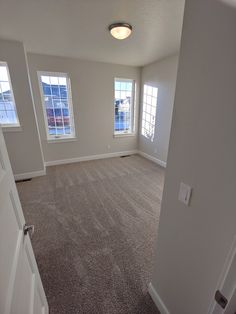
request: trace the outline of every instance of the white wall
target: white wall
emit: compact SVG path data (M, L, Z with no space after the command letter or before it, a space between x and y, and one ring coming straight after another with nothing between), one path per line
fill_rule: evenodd
M152 280L155 289L172 314L206 314L213 297L219 276L225 259L236 232L236 98L236 9L216 0L187 0L186 5L178 74L168 162L159 229L155 262L155 268ZM180 181L190 184L194 188L191 203L188 208L177 200Z
M173 108L175 89L177 72L178 60L178 56L173 56L147 66L143 67L141 72L142 78L142 85L147 84L158 88L158 97L156 119L155 133L153 142L149 139L145 138L141 133L142 115L142 102L143 96L141 96L140 118L139 139L139 150L165 163L166 163L167 159L168 150Z
M4 131L4 135L10 159L14 174L16 175L38 171L43 171L44 167L37 128L36 125L32 99L27 69L26 59L23 44L19 42L0 39L0 61L4 61L8 64L15 100L20 123L21 125L21 131L14 132Z
M27 54L28 58L30 73L41 137L44 156L46 162L75 158L86 156L124 151L128 151L137 149L137 127L139 96L140 72L140 68L89 61L84 61L77 59L59 57L33 54ZM48 143L47 141L38 81L37 75L37 71L51 71L68 73L71 79L74 114L77 140L73 142L55 143ZM136 83L136 113L135 117L136 129L136 135L132 137L116 138L113 137L113 129L114 101L113 86L115 77L135 79ZM107 148L110 144L110 149Z

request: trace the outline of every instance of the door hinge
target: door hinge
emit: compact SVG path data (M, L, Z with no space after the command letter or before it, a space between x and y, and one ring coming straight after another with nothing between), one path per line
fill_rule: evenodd
M34 225L31 225L25 224L23 228L24 235L27 235L29 232L29 235L31 238L34 232Z
M217 290L215 294L215 300L221 307L221 308L225 309L228 303L228 301L226 297L218 290Z

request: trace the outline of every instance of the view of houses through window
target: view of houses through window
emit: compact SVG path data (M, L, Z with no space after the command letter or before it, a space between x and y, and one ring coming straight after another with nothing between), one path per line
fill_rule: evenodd
M3 62L0 62L0 124L3 126L18 126L19 124L17 113L15 105L14 97L11 85L10 77L8 69L7 63Z
M114 128L114 132L115 134L119 134L132 133L133 131L134 125L133 121L134 113L134 81L129 79L115 79L114 86L115 91L114 100L115 111Z
M144 84L143 95L143 100L142 121L142 125L141 134L152 142L153 142L154 138L155 131L156 117L157 100L158 94L158 88L148 85Z
M73 116L72 99L70 87L70 82L68 76L65 74L60 74L56 73L50 74L44 73L40 73L40 78L43 106L45 116L45 120L49 138L74 137L74 125Z

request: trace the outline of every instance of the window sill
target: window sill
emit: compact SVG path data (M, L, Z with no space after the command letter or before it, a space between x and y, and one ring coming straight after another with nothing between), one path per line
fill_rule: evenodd
M6 126L3 125L2 128L3 132L19 132L23 130L21 126L20 125L16 126L8 126L4 125Z
M136 136L136 133L122 133L118 134L114 134L113 136L114 138L127 137L132 137Z
M75 137L69 137L67 138L57 138L47 139L47 142L50 143L57 143L68 142L72 142L77 141L77 138Z

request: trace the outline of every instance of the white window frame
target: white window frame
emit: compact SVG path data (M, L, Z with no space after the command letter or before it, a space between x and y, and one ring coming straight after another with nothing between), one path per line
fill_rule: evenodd
M10 88L11 91L13 104L16 116L16 118L17 122L12 124L8 123L6 124L0 123L0 127L4 128L3 129L3 131L14 131L21 130L21 128L20 124L17 110L16 105L14 94L12 86L10 74L9 70L8 63L4 61L0 61L0 65L3 66L5 66L7 71L8 81Z
M135 134L135 105L136 101L135 96L136 87L136 83L134 79L124 78L116 77L114 78L113 87L113 107L114 105L113 114L113 136L116 137L134 136ZM116 81L123 82L131 82L132 84L131 103L131 130L129 131L115 131L115 108L114 104L115 98L115 83Z
M48 142L56 143L54 142L72 141L76 139L76 135L75 128L74 119L73 104L72 100L71 81L69 75L66 73L58 72L38 71L37 70L41 99L41 101L43 113L45 125L47 138ZM67 86L68 89L67 94L67 98L70 117L70 126L73 132L71 134L65 135L67 134L59 135L50 135L49 132L48 121L44 100L44 95L42 83L41 78L41 76L48 76L61 77L66 78Z

